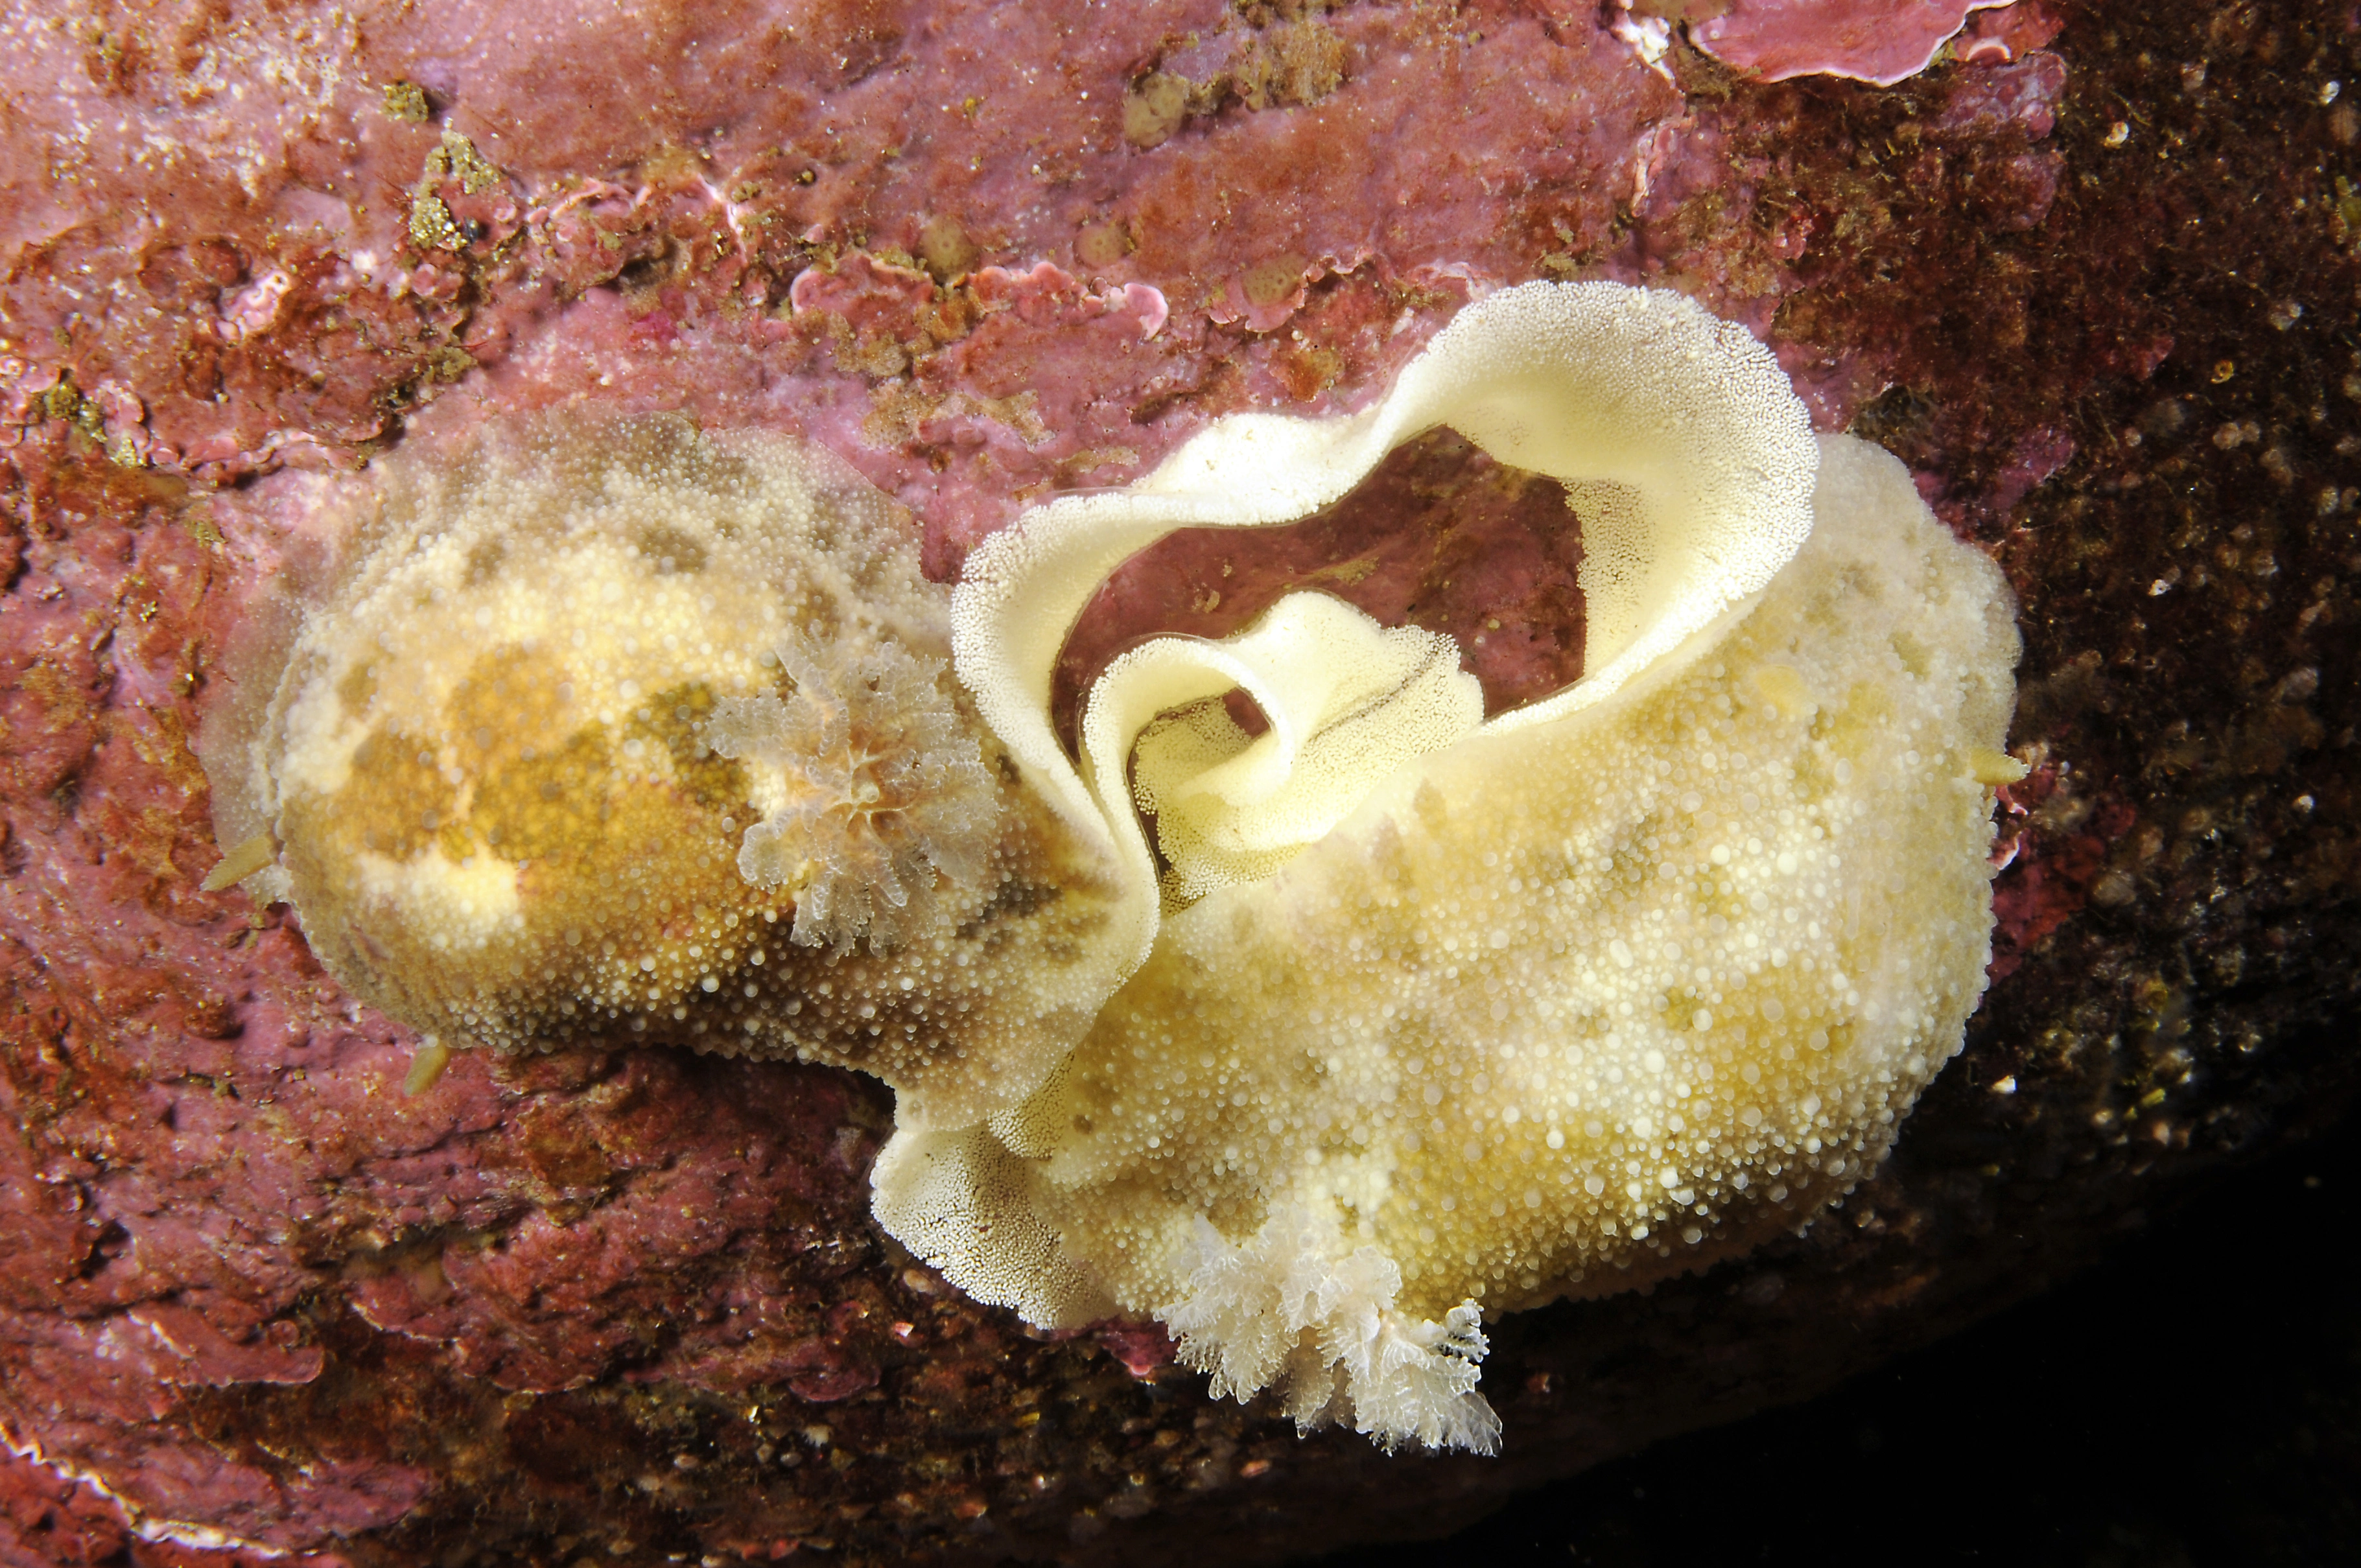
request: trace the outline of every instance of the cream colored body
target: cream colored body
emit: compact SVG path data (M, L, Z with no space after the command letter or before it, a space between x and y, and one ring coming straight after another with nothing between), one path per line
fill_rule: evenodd
M706 436L683 421L552 422L491 430L464 453L390 457L353 494L348 565L270 665L243 673L248 700L224 709L205 739L218 828L251 892L293 903L313 951L349 991L426 1033L435 1053L480 1044L511 1051L595 1039L833 1062L876 1073L901 1091L903 1123L969 1124L1038 1087L1106 997L1103 860L997 764L997 750L949 674L949 592L920 576L914 535L888 499L828 458L777 435Z
M1843 436L1818 442L1762 345L1675 296L1602 286L1526 285L1465 312L1375 409L1325 423L1246 416L1214 425L1130 491L1052 504L981 550L953 607L959 671L1011 751L1084 839L1100 835L1128 883L1115 924L1146 948L1140 965L1041 1091L980 1126L897 1134L874 1175L880 1220L966 1289L1051 1325L1121 1310L1161 1319L1223 1392L1279 1389L1301 1421L1346 1420L1383 1442L1490 1450L1499 1424L1476 1389L1482 1314L1692 1269L1808 1219L1879 1160L1916 1094L1958 1047L1989 955L1991 780L2013 705L2014 609L1997 571L1940 527L1891 455ZM1356 610L1290 599L1225 644L1153 641L1110 667L1086 706L1079 768L1048 739L1048 660L1101 572L1171 528L1283 523L1349 488L1393 444L1439 422L1564 483L1585 536L1586 676L1565 692L1478 725L1447 680ZM1230 684L1250 689L1273 722L1252 740L1205 705ZM1165 910L1133 795L1189 808L1159 839ZM1378 767L1362 735L1389 737Z
M898 1126L873 1177L879 1222L966 1290L1052 1325L1122 1310L1161 1319L1223 1393L1279 1389L1301 1421L1345 1420L1384 1442L1491 1450L1499 1424L1477 1390L1484 1314L1695 1268L1810 1217L1877 1162L1976 1005L1989 943L1990 783L2002 782L2017 639L1999 574L1936 523L1894 458L1843 436L1818 441L1766 349L1675 294L1598 285L1525 285L1468 308L1369 410L1329 422L1248 414L1215 422L1130 490L1055 500L982 545L947 605L882 496L778 437L708 437L676 421L491 433L449 473L398 457L363 499L350 567L206 739L228 878L293 903L319 958L353 992L427 1033L415 1085L454 1047L637 1039L845 1064L895 1085ZM1156 638L1104 671L1083 708L1079 758L1059 744L1048 707L1061 640L1109 570L1174 528L1279 525L1341 498L1397 444L1441 423L1565 486L1584 547L1585 676L1559 694L1488 720L1449 641L1300 594L1224 643ZM1250 738L1220 711L1233 686L1250 691L1272 723Z
M1049 1087L986 1128L897 1139L880 1172L881 1197L942 1182L1057 1238L1027 1279L977 1261L951 1272L1044 1322L1076 1321L1115 1306L1174 1324L1190 1356L1242 1392L1279 1383L1304 1418L1349 1417L1381 1437L1488 1446L1489 1428L1462 1353L1403 1358L1390 1381L1344 1376L1360 1342L1433 1344L1464 1299L1492 1313L1693 1269L1804 1222L1879 1161L1914 1099L1958 1046L1988 959L1991 798L1976 766L2004 740L2017 641L1999 575L1925 512L1898 462L1839 436L1826 443L1814 535L1741 622L1681 665L1566 718L1465 740L1402 771L1272 879L1218 891L1164 921L1153 951ZM1408 1425L1369 1420L1368 1406L1411 1411Z

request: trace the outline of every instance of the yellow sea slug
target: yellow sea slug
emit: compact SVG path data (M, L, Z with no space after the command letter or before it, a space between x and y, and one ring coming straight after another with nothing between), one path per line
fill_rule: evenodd
M1880 1160L1916 1096L1959 1046L1988 960L1992 783L2013 703L2014 608L1997 570L1937 523L1894 458L1846 436L1817 440L1771 356L1743 332L1665 292L1544 284L1508 291L1464 312L1375 409L1340 421L1224 420L1126 492L1052 502L979 551L954 607L959 667L988 720L1073 825L1128 867L1140 966L1039 1092L974 1128L897 1133L874 1175L880 1219L966 1288L1049 1326L1121 1311L1156 1316L1222 1392L1277 1389L1305 1425L1343 1420L1381 1442L1490 1451L1499 1423L1477 1390L1484 1313L1622 1288L1709 1263L1806 1221ZM1107 671L1086 707L1079 767L1056 748L1046 721L1048 659L1099 576L1172 527L1280 523L1341 495L1393 445L1440 422L1565 485L1585 536L1586 675L1565 692L1483 723L1471 680L1344 605L1287 601L1227 643L1150 642ZM1205 698L1246 686L1272 721L1250 740ZM1160 878L1134 802L1196 808L1158 831Z
M913 532L886 498L825 455L778 435L701 433L683 420L552 421L486 430L457 455L396 455L347 497L346 566L205 737L225 866L259 897L291 901L314 953L352 992L430 1035L428 1065L453 1047L528 1048L600 1038L834 1062L878 1074L900 1089L905 1124L971 1122L1041 1081L1105 998L1107 967L1088 962L1108 891L1094 859L1019 784L949 670L948 592L920 576Z
M1387 1444L1493 1450L1499 1424L1478 1392L1483 1315L1696 1269L1805 1223L1882 1159L1916 1097L1960 1045L1990 950L1991 789L2023 771L2004 751L2018 641L2000 574L1936 522L1895 459L1850 437L1819 438L1765 348L1676 294L1603 284L1532 284L1469 306L1368 410L1328 421L1244 414L1215 422L1130 488L1042 505L978 548L956 593L927 584L893 505L830 461L779 436L702 433L678 420L488 430L457 461L397 455L354 494L346 565L207 733L226 880L293 904L311 945L344 985L428 1034L420 1079L451 1048L620 1038L840 1063L892 1083L898 1125L873 1174L877 1219L965 1290L1050 1326L1125 1311L1160 1319L1222 1393L1276 1391L1304 1425L1343 1420ZM1395 446L1441 424L1564 488L1583 543L1584 675L1561 692L1490 718L1452 640L1299 592L1226 641L1153 638L1096 677L1071 754L1051 726L1050 678L1064 639L1108 572L1176 528L1279 526L1343 497ZM1250 736L1225 706L1243 690L1269 722Z

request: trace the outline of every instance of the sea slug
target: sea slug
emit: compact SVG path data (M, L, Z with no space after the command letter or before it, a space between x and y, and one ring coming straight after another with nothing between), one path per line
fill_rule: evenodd
M899 510L829 459L783 437L573 416L486 429L467 449L396 455L350 495L346 566L247 671L205 738L228 880L292 904L319 958L350 991L425 1033L419 1080L456 1046L536 1048L588 1037L790 1057L871 1071L896 1090L896 1130L873 1172L878 1221L965 1290L1051 1327L1123 1312L1159 1318L1221 1393L1276 1390L1304 1426L1343 1420L1382 1442L1492 1451L1499 1424L1478 1391L1485 1315L1697 1269L1809 1220L1878 1163L1978 1003L1989 949L1993 786L2022 772L2004 753L2019 641L1999 572L1938 525L1894 457L1848 436L1817 437L1767 349L1677 294L1605 284L1527 284L1468 307L1368 409L1326 421L1247 413L1216 421L1128 489L1051 500L978 548L955 592L925 582ZM1225 641L1152 637L1095 677L1070 753L1050 717L1052 667L1084 604L1122 561L1177 529L1283 525L1344 497L1393 448L1441 424L1563 489L1582 543L1583 674L1566 688L1490 718L1452 639L1299 591ZM1242 691L1268 722L1251 734L1227 706Z
M1276 1389L1305 1425L1344 1420L1383 1442L1491 1450L1499 1422L1477 1391L1481 1314L1625 1288L1708 1264L1806 1222L1880 1160L1914 1099L1954 1051L1982 988L1990 930L1991 784L2020 771L2003 752L2019 641L1999 572L1937 523L1894 457L1847 436L1815 440L1784 376L1756 341L1678 296L1602 284L1507 290L1462 313L1375 408L1338 421L1238 416L1213 425L1128 491L1051 502L978 552L954 605L959 668L987 720L1072 825L1130 869L1126 924L1142 964L1038 1094L975 1128L897 1132L874 1175L879 1218L965 1288L1050 1326L1121 1311L1156 1316L1223 1392ZM1172 528L1283 523L1344 493L1393 445L1438 423L1564 485L1585 539L1586 674L1562 693L1489 720L1449 660L1334 601L1290 599L1224 644L1162 640L1118 660L1090 698L1079 767L1057 745L1046 715L1049 660L1098 578ZM1244 685L1273 720L1251 739L1206 698ZM1152 855L1135 804L1160 808Z
M703 433L680 419L615 421L578 415L485 429L464 449L389 456L346 499L344 566L281 641L246 659L239 698L215 715L203 740L227 879L293 905L313 951L350 992L428 1035L421 1080L456 1046L519 1049L595 1038L826 1061L873 1072L897 1086L904 1124L968 1123L1038 1084L1104 1000L1106 966L1087 963L1109 888L1096 861L1019 784L949 670L948 592L920 576L913 532L887 499L826 455L780 435Z

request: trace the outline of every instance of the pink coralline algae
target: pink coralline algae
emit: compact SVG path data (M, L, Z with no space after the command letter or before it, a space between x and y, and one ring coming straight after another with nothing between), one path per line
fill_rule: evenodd
M2029 142L2047 138L2055 125L2057 102L2065 88L2067 70L2058 55L2036 53L2020 60L1963 74L1930 128L1931 136L1952 138L1988 138L2014 130Z
M1971 13L2012 6L2014 0L1737 0L1725 12L1693 22L1688 32L1697 48L1730 65L1771 82L1814 74L1841 76L1882 85L1893 85L1926 71L1943 46L1960 33ZM1999 59L2014 58L2004 43Z
M530 35L486 50L472 7L449 5L368 27L341 14L165 26L92 64L82 31L22 16L10 24L11 71L37 88L0 156L5 244L45 263L0 283L9 323L0 413L20 427L55 389L117 383L141 400L92 423L166 471L227 479L288 462L337 462L388 430L387 411L483 366L601 337L598 322L565 320L584 288L611 280L697 280L695 321L642 321L641 342L720 338L783 407L814 348L834 356L821 376L897 377L913 351L956 344L961 361L1008 355L1004 379L1043 399L1038 427L1017 407L942 400L967 366L926 366L867 434L910 430L1015 466L994 492L1067 479L1078 456L1099 483L1120 479L1110 440L1070 442L1038 361L1090 318L1185 316L1141 361L1144 384L1079 361L1058 380L1096 371L1080 400L1115 408L1188 393L1236 347L1248 395L1282 375L1297 400L1357 366L1290 366L1286 342L1254 346L1320 286L1460 299L1540 225L1587 244L1609 228L1631 137L1675 95L1590 26L1556 33L1516 8L1459 25L1373 5L1273 27L1246 27L1220 0L1163 0L1114 27L1071 28L1037 6L703 6L620 36L595 11L536 10ZM799 278L863 265L863 253L911 280L975 280L885 330L829 310ZM1082 280L1058 323L1016 320L970 336L1004 304L993 292L1048 263ZM1145 148L1140 82L1191 82ZM443 109L436 124L389 110L383 89L398 82ZM1218 71L1187 40L1235 36ZM641 97L665 104L656 119L595 109ZM169 216L139 193L160 179L176 192ZM723 378L709 411L747 417Z
M1951 43L1953 54L1963 62L1986 64L2012 62L2055 41L2064 26L2061 17L2042 0L2014 0L2014 4L1975 12Z

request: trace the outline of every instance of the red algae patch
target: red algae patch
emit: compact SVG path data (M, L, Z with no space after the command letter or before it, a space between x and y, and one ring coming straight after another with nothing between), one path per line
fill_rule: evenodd
M1960 32L1971 13L2010 5L2014 0L1735 0L1725 11L1690 23L1689 35L1699 49L1734 67L1773 82L1815 74L1848 77L1879 85L1894 85L1927 70L1945 44Z

